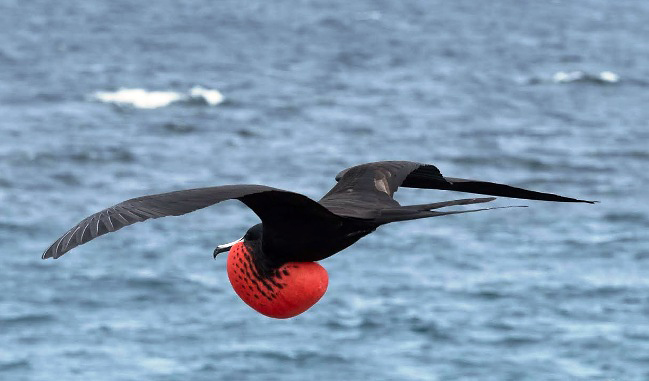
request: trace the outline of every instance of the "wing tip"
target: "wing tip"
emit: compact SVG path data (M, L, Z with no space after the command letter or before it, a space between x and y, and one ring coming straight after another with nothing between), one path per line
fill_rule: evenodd
M582 203L595 204L600 203L600 201L592 200L587 200L577 199L566 197L560 196L558 196L564 198L560 200L539 200L542 201L547 201L556 202L554 201L565 202Z
M57 252L52 248L54 247L50 247L41 255L41 259L46 260L51 258L52 259L56 259L63 255L66 252Z

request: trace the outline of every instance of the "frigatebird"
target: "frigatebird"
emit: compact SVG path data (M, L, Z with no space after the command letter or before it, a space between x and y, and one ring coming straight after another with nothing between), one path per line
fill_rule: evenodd
M529 190L492 182L446 177L434 165L405 161L383 161L358 165L344 170L335 177L337 184L317 202L301 194L262 185L228 185L184 190L133 198L107 208L84 219L58 239L43 253L42 258L58 258L70 250L95 238L134 223L154 218L182 215L226 200L235 199L241 201L258 215L262 223L252 226L240 240L217 246L213 253L214 259L221 252L229 251L227 273L235 292L252 308L265 315L276 318L293 317L305 311L317 302L327 290L328 278L326 270L316 262L326 258L346 248L383 225L394 222L487 210L493 208L447 211L437 211L448 206L476 204L492 201L495 197L461 199L434 203L402 206L393 197L398 187L447 190L513 198L561 202L595 202Z

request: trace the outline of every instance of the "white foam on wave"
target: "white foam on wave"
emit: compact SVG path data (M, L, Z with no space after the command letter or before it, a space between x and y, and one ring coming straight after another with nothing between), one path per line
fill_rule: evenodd
M148 91L140 88L132 89L122 88L114 92L97 92L93 94L96 99L106 103L111 103L123 105L130 105L135 107L145 109L152 109L167 106L172 103L181 99L182 95L176 92L164 91Z
M558 83L566 83L583 81L587 81L603 83L616 83L620 81L619 75L613 72L609 71L603 71L599 73L592 74L577 70L579 71L560 71L554 74L552 78L553 82Z
M198 86L194 86L190 91L190 96L193 98L202 98L208 105L213 106L220 104L224 101L224 97L218 90L208 89Z
M619 81L619 75L613 72L607 71L601 71L599 75L602 80L606 82L608 82L615 83Z
M195 86L186 93L182 93L173 91L150 91L140 88L121 88L114 92L98 91L93 94L93 98L102 102L115 104L125 106L130 106L142 109L152 109L169 106L171 104L177 102L193 102L198 101L206 104L210 106L218 105L224 101L223 95L217 90L204 88L199 86Z

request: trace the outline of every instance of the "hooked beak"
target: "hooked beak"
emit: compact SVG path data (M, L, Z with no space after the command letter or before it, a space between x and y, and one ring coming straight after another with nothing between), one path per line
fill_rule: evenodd
M229 251L230 248L234 245L243 241L243 237L239 239L230 243L225 244L217 246L213 253L213 256L215 260L217 256L217 255L223 252Z

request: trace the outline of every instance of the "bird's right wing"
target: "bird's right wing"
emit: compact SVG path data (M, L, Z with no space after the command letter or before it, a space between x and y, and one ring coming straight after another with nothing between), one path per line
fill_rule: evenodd
M341 171L336 177L338 183L318 202L335 213L342 216L361 218L374 219L384 212L400 210L405 211L393 197L399 187L446 190L523 199L563 202L579 202L594 203L589 201L566 197L550 193L539 192L492 182L446 177L442 175L438 168L433 165L406 161L382 161L358 165Z
M225 200L238 199L252 209L261 219L265 225L273 226L275 230L291 230L290 224L299 224L314 217L333 219L337 217L319 204L303 195L262 185L228 185L177 191L134 198L124 201L85 218L59 238L43 253L42 258L58 258L70 250L97 237L137 222L168 216L177 216L210 206Z

